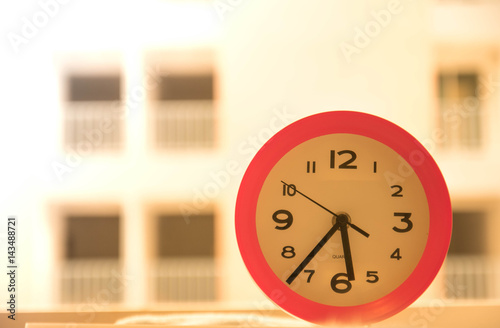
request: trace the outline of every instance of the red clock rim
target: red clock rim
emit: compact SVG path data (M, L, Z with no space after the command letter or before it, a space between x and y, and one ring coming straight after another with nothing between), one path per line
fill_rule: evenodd
M289 125L277 133L260 149L251 162L244 175L237 196L235 215L236 236L241 255L249 272L262 291L274 302L283 309L291 314L308 321L320 324L335 322L344 323L369 323L383 320L403 310L417 299L429 286L437 274L445 258L450 242L452 225L451 212L451 204L447 187L442 174L429 152L411 135L396 124L376 116L364 113L351 111L331 111L308 116ZM415 269L405 281L391 293L369 303L353 306L331 306L312 301L292 291L277 277L267 263L261 251L257 236L255 220L257 199L265 179L277 162L289 151L301 143L313 138L333 133L348 133L362 135L383 143L391 148L404 158L413 169L421 181L428 201L430 220L428 240L421 259Z

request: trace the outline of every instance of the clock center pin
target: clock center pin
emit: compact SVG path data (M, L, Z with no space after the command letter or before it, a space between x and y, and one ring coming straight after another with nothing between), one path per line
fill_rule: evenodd
M344 212L338 212L336 217L333 217L332 219L332 223L334 226L337 222L338 223L342 225L345 225L351 222L351 218L350 218L349 214L348 214Z

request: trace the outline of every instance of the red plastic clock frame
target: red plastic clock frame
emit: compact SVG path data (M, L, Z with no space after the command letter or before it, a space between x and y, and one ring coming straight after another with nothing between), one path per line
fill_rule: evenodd
M236 203L235 220L236 235L241 255L247 268L254 280L265 294L280 307L291 314L308 321L319 324L325 324L333 322L363 324L380 321L400 312L416 300L428 287L435 277L444 261L450 242L452 226L451 203L446 183L435 161L424 147L410 134L398 126L382 118L365 113L350 111L333 111L316 114L299 120L287 126L277 133L260 149L251 162L244 175L239 189ZM294 292L276 276L266 261L259 245L256 228L256 207L261 188L270 171L285 154L303 142L316 137L336 133L347 133L365 136L378 141L390 147L405 159L411 166L421 181L428 201L430 220L428 240L422 256L415 269L405 281L391 293L377 300L357 306L330 306L312 301Z

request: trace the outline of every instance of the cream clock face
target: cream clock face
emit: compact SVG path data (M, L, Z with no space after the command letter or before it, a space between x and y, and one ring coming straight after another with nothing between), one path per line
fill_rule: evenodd
M275 165L265 179L258 198L255 218L258 242L265 259L276 276L298 294L312 301L331 306L353 306L372 302L390 293L406 280L420 261L426 245L429 231L429 212L426 195L419 179L409 164L396 152L384 144L365 136L343 133L315 137L306 141L287 152Z

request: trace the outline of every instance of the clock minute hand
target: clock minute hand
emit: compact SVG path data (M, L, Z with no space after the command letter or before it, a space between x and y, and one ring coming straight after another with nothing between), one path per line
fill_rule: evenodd
M327 233L313 249L294 271L287 279L286 282L290 285L295 279L305 268L314 257L321 249L326 243L340 227L340 223L335 223L333 226Z

